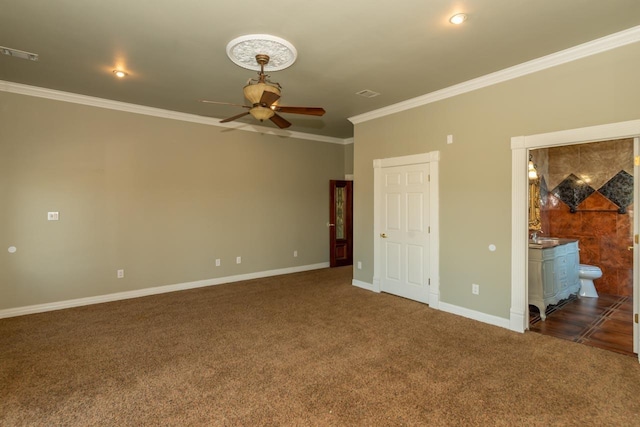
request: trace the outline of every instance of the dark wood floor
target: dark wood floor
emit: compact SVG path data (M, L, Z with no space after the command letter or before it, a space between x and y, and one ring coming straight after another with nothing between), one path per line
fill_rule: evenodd
M553 306L549 306L546 311L547 316L545 321L541 320L538 309L530 305L530 330L536 332L628 355L635 356L633 352L633 309L632 298L604 294L600 294L598 298L577 297L573 296Z

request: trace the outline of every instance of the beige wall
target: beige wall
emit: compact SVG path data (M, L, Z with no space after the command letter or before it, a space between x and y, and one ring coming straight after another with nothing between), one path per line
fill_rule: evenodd
M354 214L355 218L354 262L362 261L363 270L354 270L354 278L362 282L373 283L373 160L440 150L440 279L441 301L461 307L509 319L510 300L511 226L511 137L631 120L640 118L640 43L627 46L459 96L356 125L355 131L354 173L356 177ZM481 284L480 295L471 295L471 283ZM452 145L445 144L448 133L455 137ZM496 252L488 251L489 244L496 244Z
M345 174L353 174L354 166L354 144L350 143L352 144L349 144L345 145L344 151L345 157Z
M328 181L345 176L345 147L337 144L270 136L0 92L0 309L11 308L220 277L328 262ZM46 221L47 211L60 211L60 222ZM116 269L125 269L126 278L116 280ZM220 258L223 266L215 268L214 259ZM13 245L18 251L12 255L6 249ZM241 265L235 265L235 256L242 256Z

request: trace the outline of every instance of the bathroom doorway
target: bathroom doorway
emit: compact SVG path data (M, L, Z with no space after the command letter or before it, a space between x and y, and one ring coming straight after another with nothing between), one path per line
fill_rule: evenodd
M530 182L536 191L531 191L529 215L530 234L544 237L578 240L580 271L596 271L593 291L581 290L578 297L574 295L548 306L545 313L540 313L539 308L529 304L529 328L533 331L633 356L633 265L634 155L634 138L626 138L580 144L532 149L529 153L533 172ZM585 280L584 288L591 285Z
M511 292L510 329L521 332L529 329L528 278L528 202L529 188L527 174L527 167L530 150L545 148L584 144L600 141L609 141L619 139L634 138L634 206L640 205L640 197L638 183L640 172L640 120L621 122L533 135L511 137L512 165L512 201ZM637 320L640 304L639 292L640 278L640 246L638 242L638 230L640 230L640 222L638 213L636 208L633 213L633 277L633 352L638 354L640 335Z

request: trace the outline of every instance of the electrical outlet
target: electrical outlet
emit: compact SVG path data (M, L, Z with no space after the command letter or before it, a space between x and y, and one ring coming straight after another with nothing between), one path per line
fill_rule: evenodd
M357 263L357 269L361 270L362 268L362 263L363 262L359 261Z
M293 253L293 256L296 257L298 256L298 252L296 249Z
M48 221L58 221L59 219L59 212L48 212L47 217Z
M480 289L479 285L477 284L472 284L472 294L477 295L479 295Z
M221 261L220 259L216 259L215 262L215 266L219 267L221 265Z
M124 278L124 269L120 269L118 270L117 271L117 278Z
M237 257L236 258L236 264L241 264L241 257L239 256Z

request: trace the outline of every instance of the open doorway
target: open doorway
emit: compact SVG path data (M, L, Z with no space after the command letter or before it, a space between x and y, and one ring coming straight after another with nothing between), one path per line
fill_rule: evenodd
M345 180L330 180L330 221L329 225L330 239L330 267L353 265L353 182Z
M529 151L530 164L529 221L529 327L532 331L633 356L633 220L634 138L616 140L535 149ZM531 298L533 273L536 267L553 267L553 255L559 257L554 275L569 289L561 298L556 298L541 307L532 304ZM575 256L571 256L571 244L576 247ZM566 244L548 244L557 240Z
M512 235L511 296L510 329L521 332L529 328L529 313L527 280L528 272L528 197L529 193L527 171L529 151L547 147L557 147L618 139L634 138L634 206L638 206L640 202L638 179L640 172L640 119L626 122L622 122L534 135L513 137L511 141L512 157ZM633 317L633 352L638 353L640 334L638 326L639 296L638 288L640 281L640 254L638 236L640 224L637 208L633 213Z

